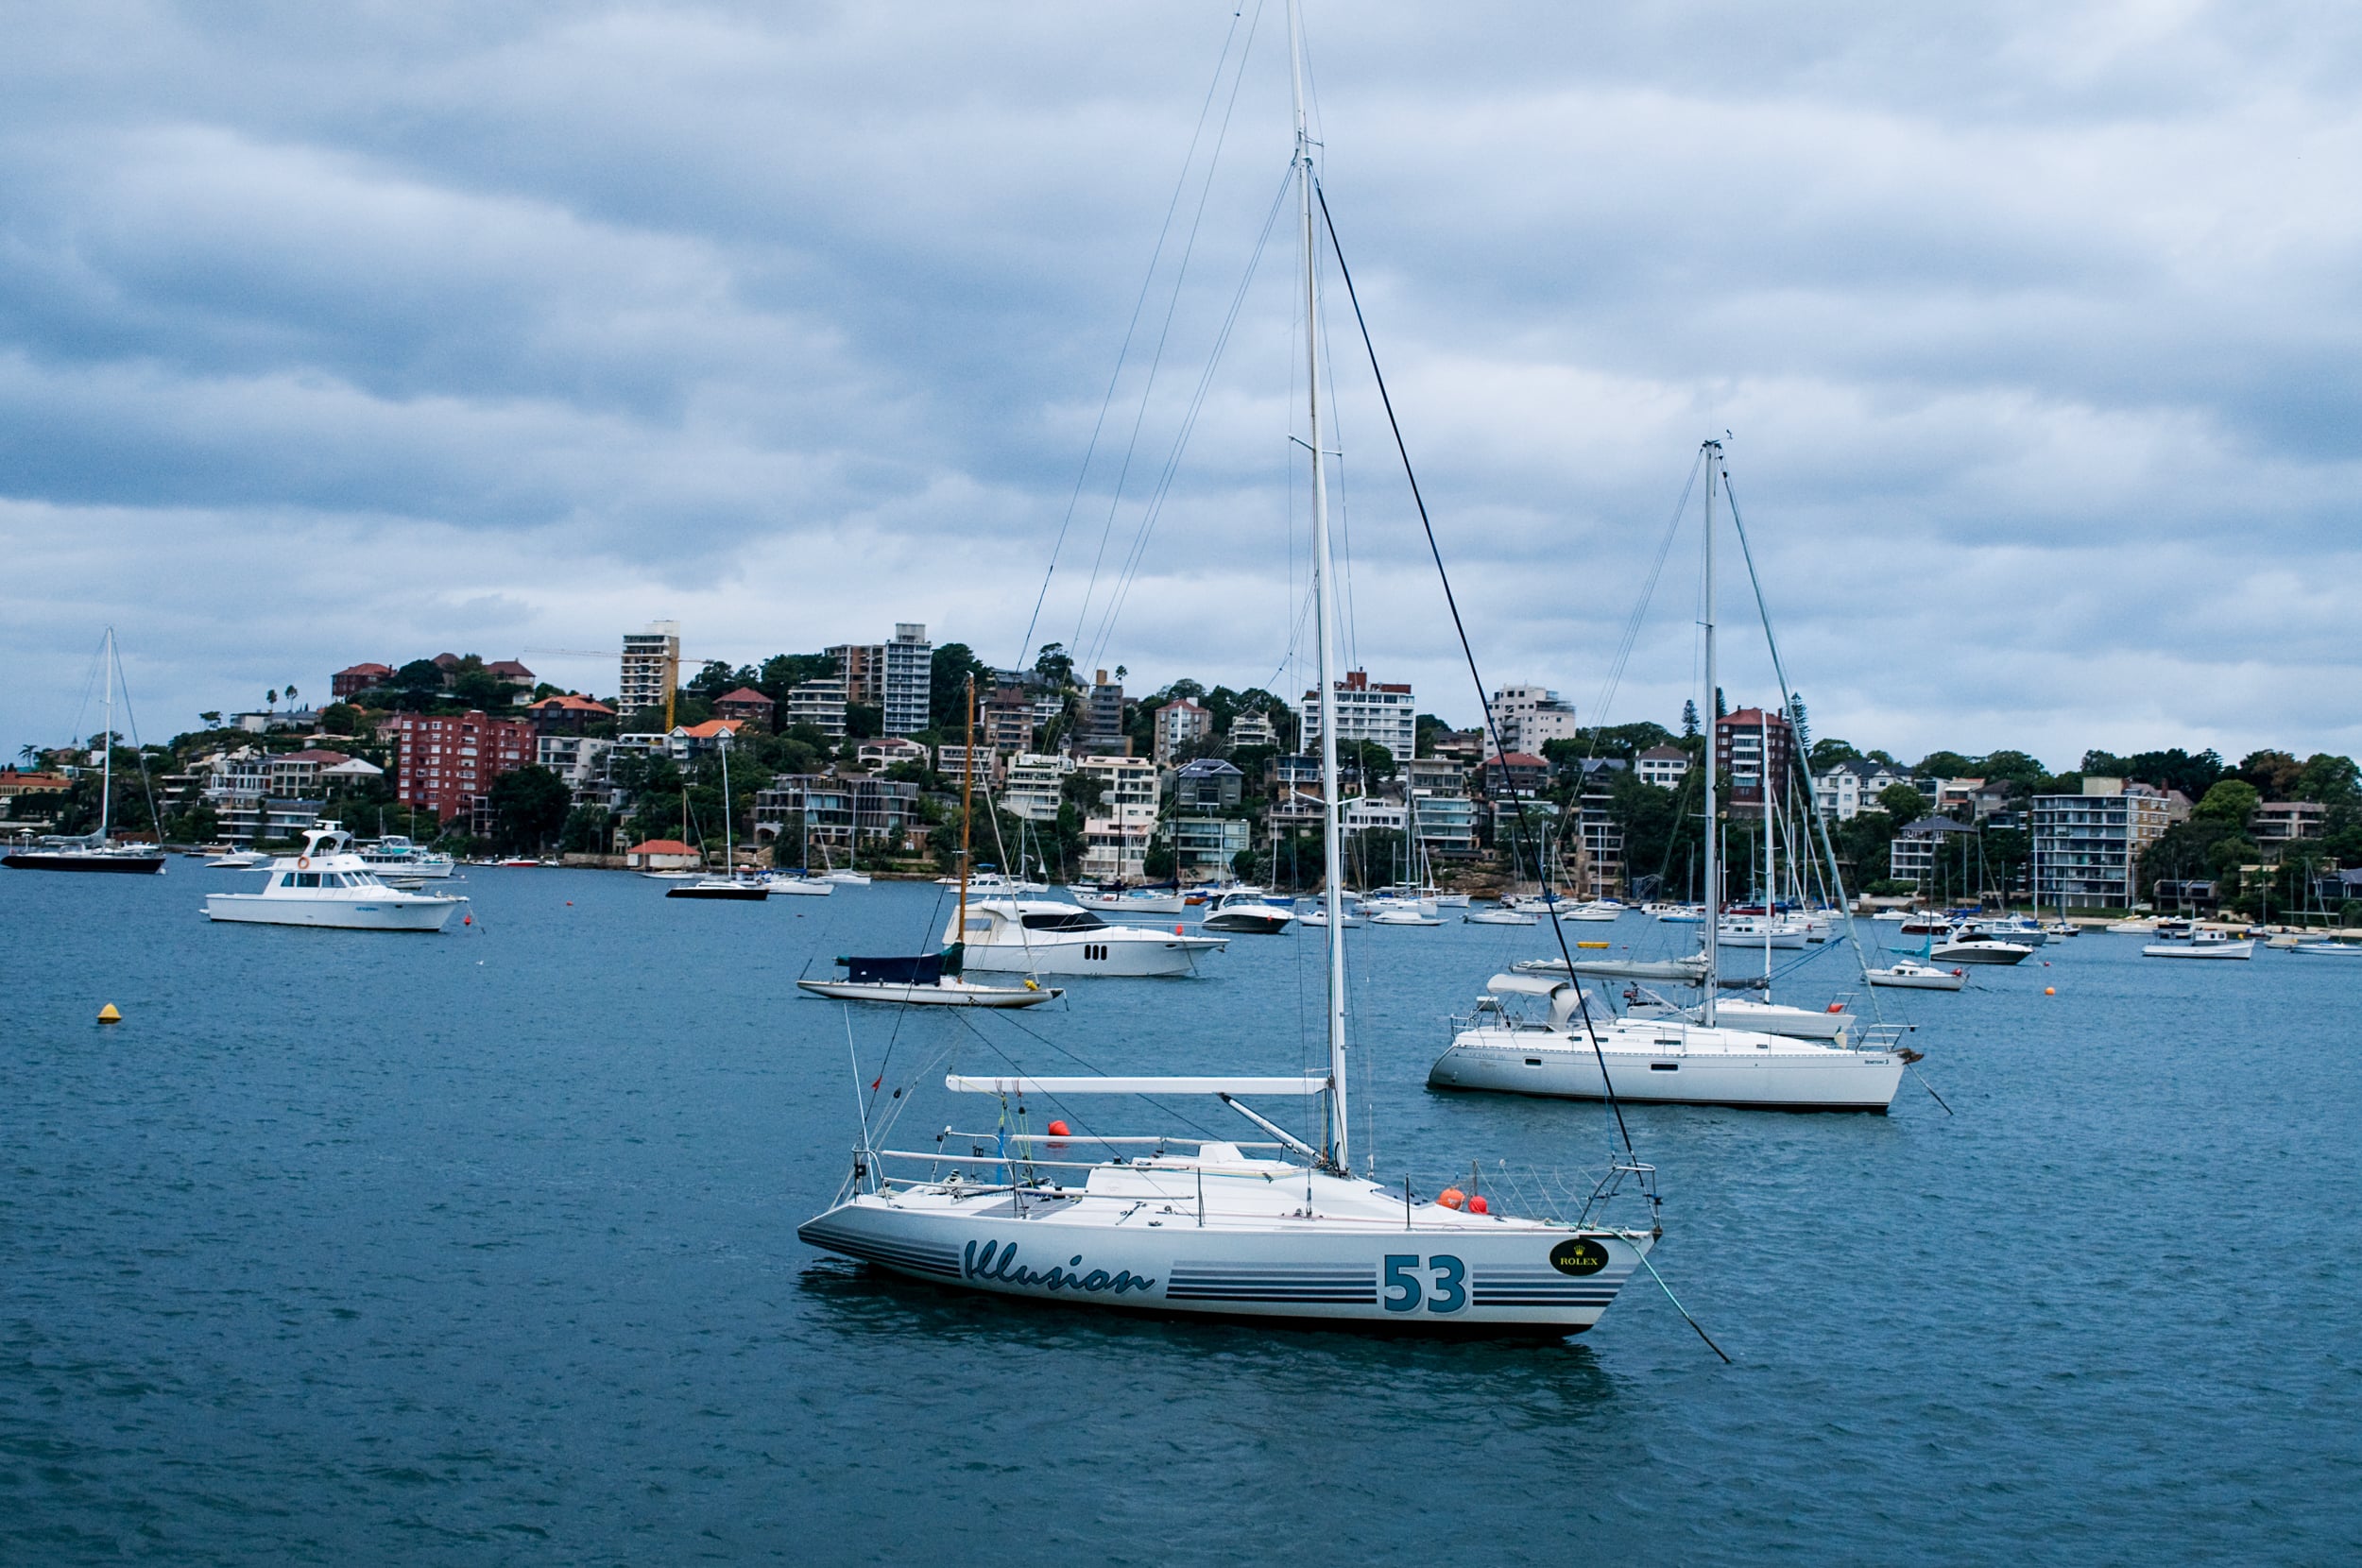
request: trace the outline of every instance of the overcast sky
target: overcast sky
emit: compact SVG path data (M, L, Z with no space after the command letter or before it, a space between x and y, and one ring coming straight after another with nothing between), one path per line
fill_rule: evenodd
M1264 230L1291 154L1280 4L1067 5L83 4L0 6L0 744L67 738L103 624L119 627L142 735L155 740L293 682L310 700L344 664L472 651L604 694L615 667L526 649L605 649L655 616L680 620L689 654L745 661L924 623L999 664L1017 660L1055 552L1035 643L1063 640L1147 690L1171 678L1301 687L1305 514L1290 214ZM2320 5L1394 5L1310 0L1308 18L1325 182L1488 682L1546 683L1593 715L1703 437L1722 435L1785 656L1821 733L1902 754L2021 746L2063 768L2089 746L2362 751L2353 581L2362 485L2362 11ZM1476 708L1341 296L1331 294L1353 653L1455 722ZM1696 682L1698 539L1693 500L1605 718L1673 720ZM1733 701L1772 692L1742 573L1721 594Z

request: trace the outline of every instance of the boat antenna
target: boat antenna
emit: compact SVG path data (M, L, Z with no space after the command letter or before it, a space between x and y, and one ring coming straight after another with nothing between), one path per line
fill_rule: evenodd
M1340 1172L1350 1169L1348 1135L1343 888L1344 868L1340 827L1335 688L1336 639L1332 598L1333 565L1329 534L1321 401L1317 232L1314 222L1316 188L1305 101L1301 0L1289 0L1290 52L1304 277L1304 309L1307 345L1308 447L1310 453L1317 661L1317 696L1323 788L1325 936L1326 943L1326 1031L1330 1075L1327 1160Z
M1483 715L1485 732L1505 781L1508 768L1495 711L1486 691L1391 399L1325 196L1316 183L1312 188L1366 353L1418 516L1437 569L1447 606ZM1585 990L1574 969L1572 957L1550 887L1548 846L1545 843L1537 857L1537 872L1554 936L1575 990L1578 1011L1601 1075L1602 1088L1629 1162L1636 1166L1636 1158L1618 1099L1610 1077ZM1513 788L1508 792L1516 816L1516 834L1532 841L1525 802ZM1322 695L1325 721L1331 702L1324 665ZM1330 902L1331 942L1339 940L1334 895ZM1714 973L1710 961L1706 975L1709 1007L1713 992ZM1334 807L1331 803L1330 854L1334 855ZM1326 534L1318 533L1325 564ZM1333 731L1333 725L1324 723L1325 741ZM1321 647L1326 660L1328 647L1325 639Z

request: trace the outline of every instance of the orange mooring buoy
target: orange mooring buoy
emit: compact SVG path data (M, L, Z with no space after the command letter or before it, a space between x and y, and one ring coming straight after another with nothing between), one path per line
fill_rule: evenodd
M1050 1121L1047 1131L1050 1135L1055 1137L1064 1137L1070 1135L1070 1127L1063 1119Z

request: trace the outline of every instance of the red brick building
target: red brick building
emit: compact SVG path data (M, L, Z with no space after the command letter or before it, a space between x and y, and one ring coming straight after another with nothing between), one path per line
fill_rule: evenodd
M1714 758L1717 774L1725 774L1732 780L1725 810L1732 819L1763 818L1767 776L1775 807L1785 807L1796 783L1797 757L1792 727L1780 714L1769 714L1756 707L1742 707L1716 721L1714 728Z
M397 746L397 798L405 805L433 810L441 822L476 810L499 775L537 759L536 727L528 721L491 719L479 709L456 716L400 715L381 726L381 733L392 735Z
M564 694L550 697L529 705L526 710L537 729L542 733L582 733L590 724L614 720L617 716L614 709L604 704L573 694Z
M728 720L738 720L759 730L772 729L776 705L773 700L759 690L742 687L716 699L712 707L716 717Z
M391 667L381 663L364 662L335 673L332 677L332 697L343 699L381 687L398 673Z

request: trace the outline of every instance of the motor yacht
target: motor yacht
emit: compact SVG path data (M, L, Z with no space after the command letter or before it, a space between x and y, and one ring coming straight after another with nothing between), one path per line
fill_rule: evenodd
M964 933L957 913L947 927L944 942L965 942L967 969L1065 976L1175 977L1195 974L1198 957L1225 949L1228 937L1184 934L1182 930L1110 925L1095 913L1062 901L991 899L968 904Z
M1955 992L1963 988L1966 980L1966 970L1956 968L1947 970L1908 959L1902 959L1890 967L1864 970L1867 984L1887 988L1930 990Z
M2251 960L2256 944L2252 939L2234 938L2220 929L2202 928L2195 930L2189 940L2165 942L2144 946L2143 953L2145 957L2204 960Z
M364 862L382 878L411 880L449 878L454 872L455 862L451 855L424 848L403 835L385 835L371 844L356 844L356 852Z
M307 830L301 852L274 860L262 892L209 894L202 911L210 921L395 931L440 931L468 900L458 895L421 893L387 886L353 848L351 836L332 821Z
M1237 890L1227 894L1202 917L1204 929L1241 934L1278 934L1295 923L1296 918L1292 906L1282 906L1269 901L1259 891Z
M2035 949L2028 945L1983 935L1965 934L1944 941L1931 943L1926 961L1932 963L1973 963L1992 965L2016 965L2032 955Z
M1168 917L1184 913L1188 906L1188 895L1180 889L1120 888L1104 888L1087 884L1070 884L1067 891L1081 907L1120 918L1127 916Z

